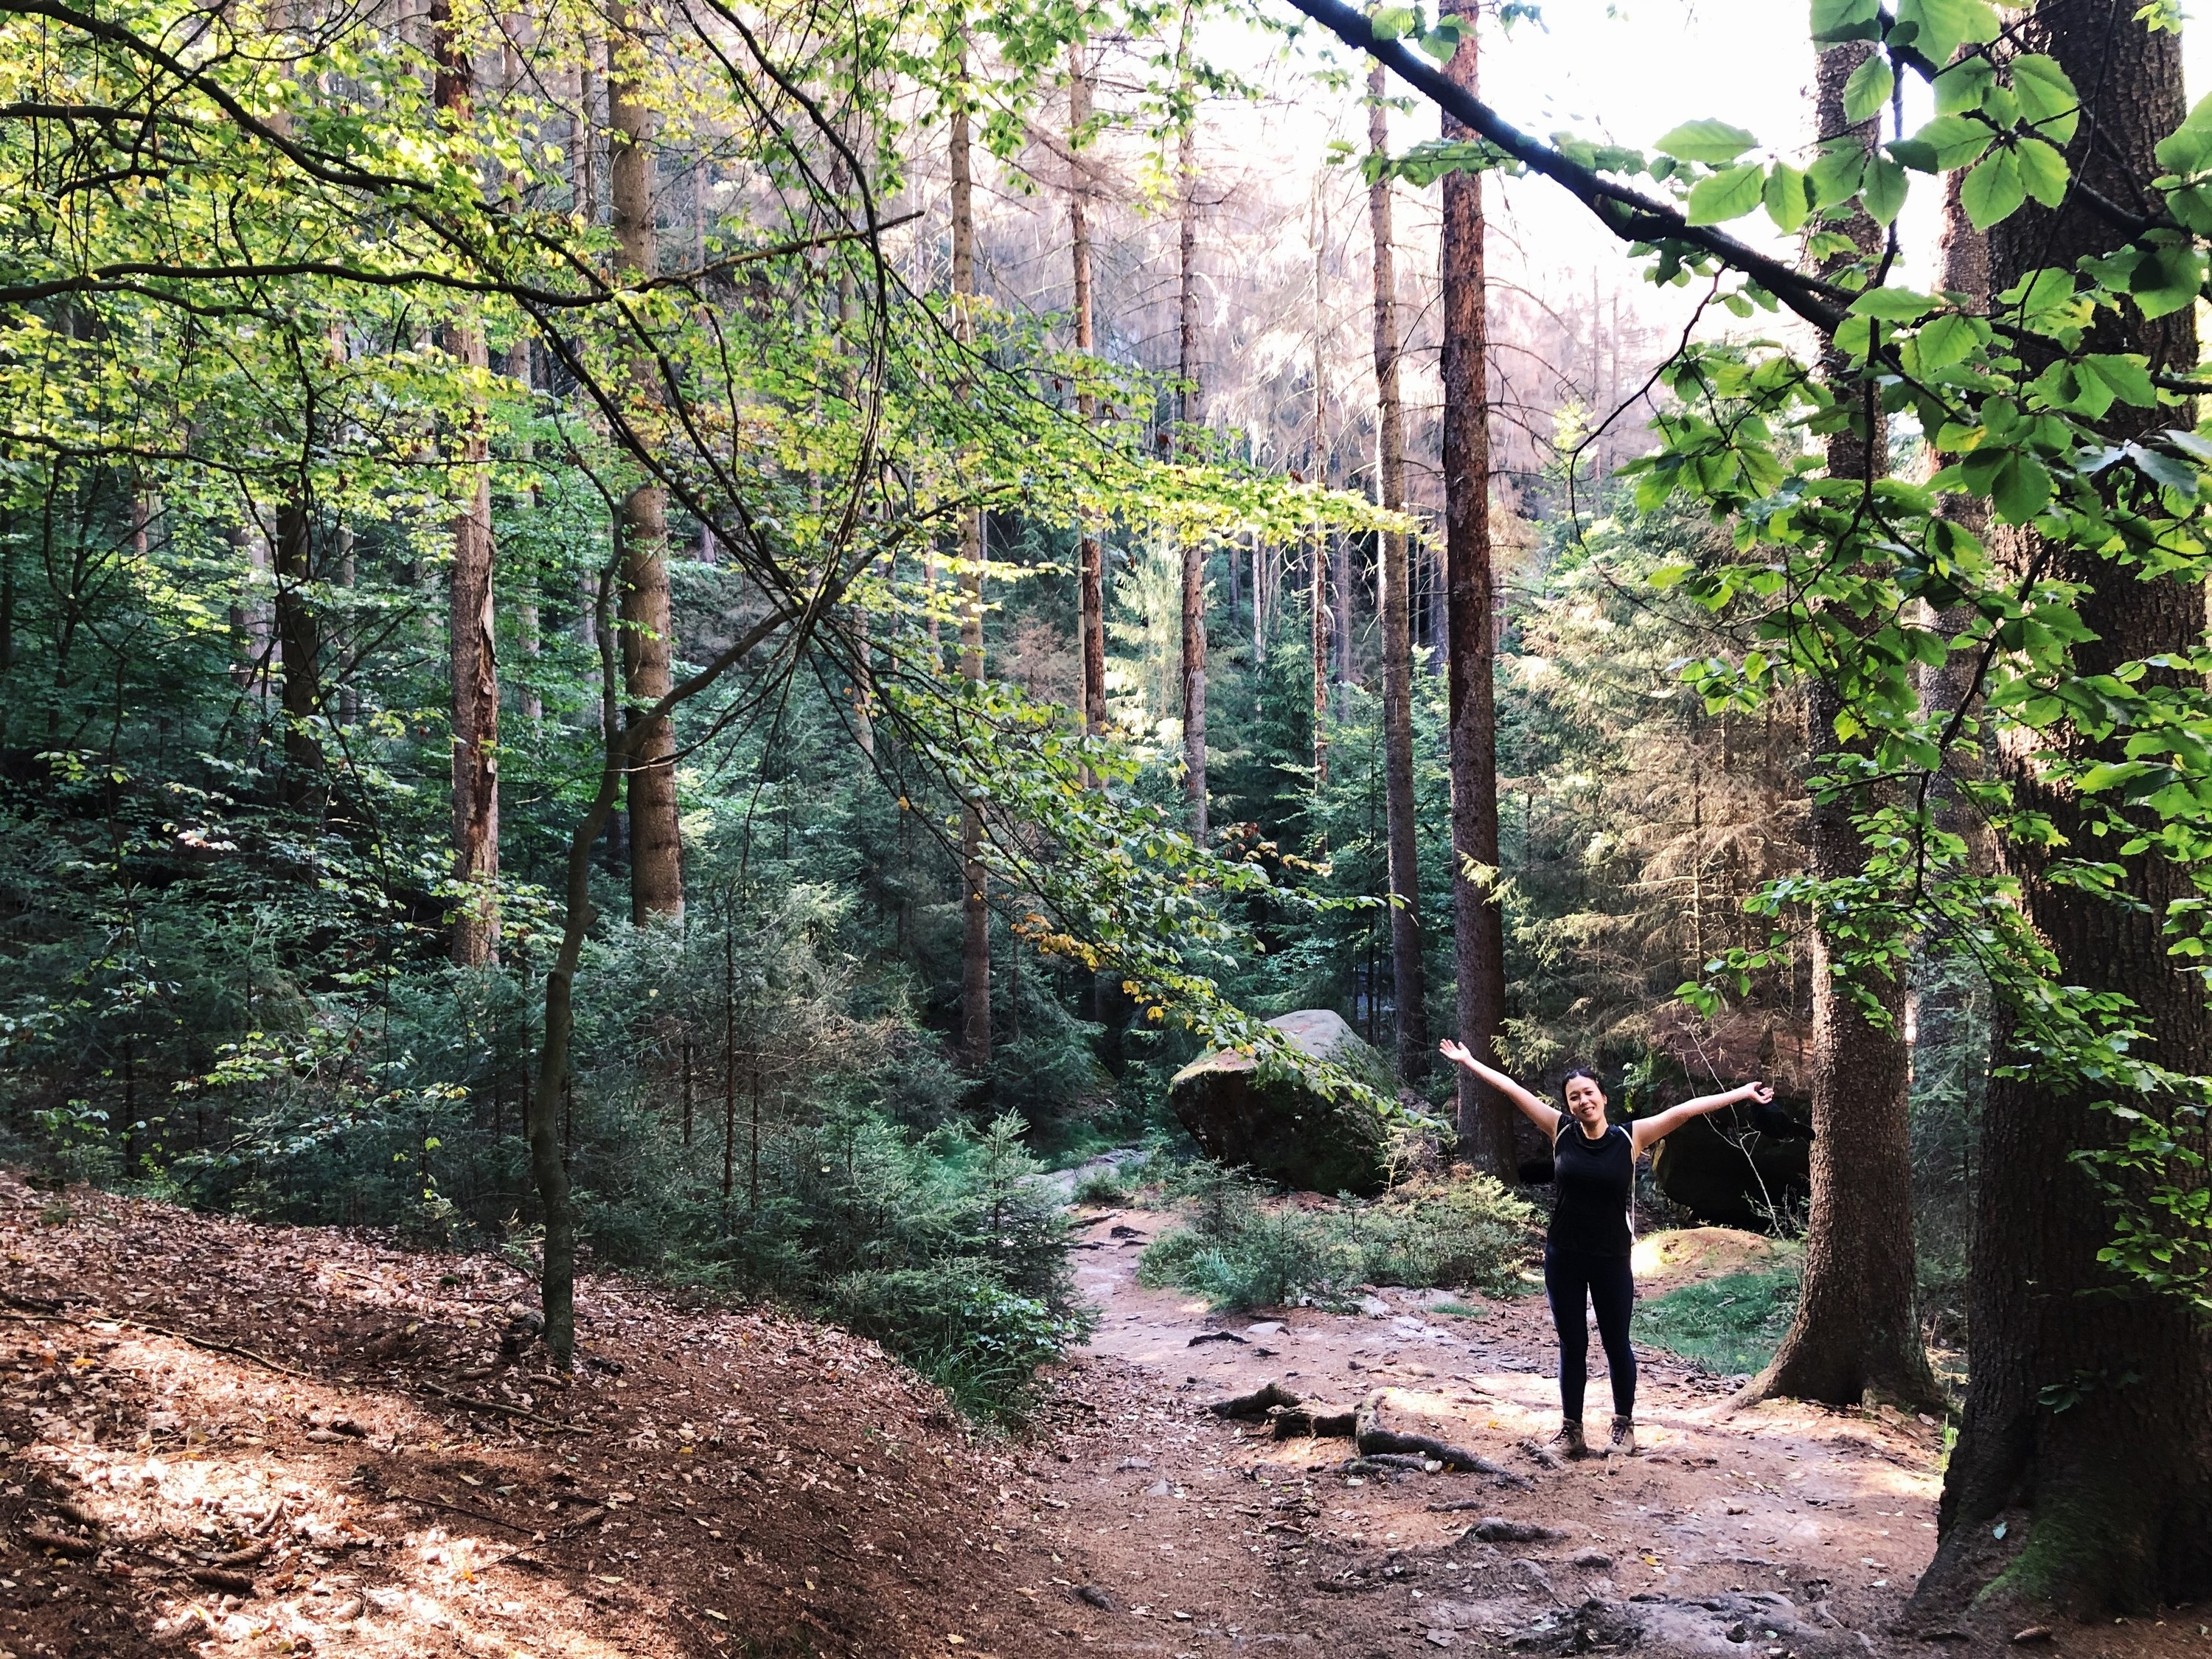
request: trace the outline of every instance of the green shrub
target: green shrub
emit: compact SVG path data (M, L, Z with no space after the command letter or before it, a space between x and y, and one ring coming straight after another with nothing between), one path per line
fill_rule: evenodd
M1801 1273L1799 1262L1790 1258L1767 1272L1732 1274L1685 1286L1638 1304L1632 1323L1634 1340L1666 1349L1710 1373L1725 1376L1755 1373L1771 1358L1793 1317L1798 1303Z
M1137 1189L1121 1178L1118 1171L1110 1169L1097 1171L1076 1183L1071 1200L1075 1205L1103 1207L1123 1206L1132 1202Z
M1308 1208L1290 1201L1269 1202L1262 1188L1239 1171L1200 1163L1176 1173L1169 1190L1180 1198L1185 1224L1164 1233L1146 1249L1138 1266L1140 1284L1189 1289L1224 1309L1290 1305L1343 1307L1355 1303L1362 1285L1447 1285L1498 1291L1517 1287L1534 1235L1535 1212L1488 1176L1404 1188L1380 1200Z
M1088 1315L1073 1310L1056 1311L1042 1300L1006 1290L995 1263L978 1258L954 1258L919 1267L864 1271L847 1274L828 1288L827 1309L842 1323L883 1343L943 1388L963 1413L1005 1423L1018 1422L1033 1397L1036 1371L1091 1328Z

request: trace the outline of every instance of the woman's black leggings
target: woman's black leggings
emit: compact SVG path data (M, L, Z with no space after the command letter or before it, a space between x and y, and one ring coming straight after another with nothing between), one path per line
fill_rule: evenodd
M1628 1256L1589 1255L1547 1247L1544 1264L1545 1285L1561 1349L1560 1386L1565 1420L1575 1424L1582 1420L1588 1375L1588 1335L1584 1313L1585 1299L1594 1308L1609 1369L1615 1413L1626 1417L1633 1415L1638 1370L1630 1340L1630 1321L1635 1290Z

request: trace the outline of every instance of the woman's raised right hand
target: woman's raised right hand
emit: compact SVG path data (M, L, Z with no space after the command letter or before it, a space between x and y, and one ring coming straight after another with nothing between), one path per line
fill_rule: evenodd
M1472 1069L1475 1062L1473 1055L1464 1044L1452 1039L1445 1039L1439 1042L1439 1050L1448 1059L1459 1065Z

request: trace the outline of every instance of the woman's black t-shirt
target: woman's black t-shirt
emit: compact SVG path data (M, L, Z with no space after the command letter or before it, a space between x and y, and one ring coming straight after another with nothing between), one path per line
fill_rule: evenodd
M1635 1153L1630 1130L1614 1124L1597 1140L1589 1139L1572 1118L1565 1118L1555 1144L1555 1200L1547 1239L1553 1248L1590 1256L1626 1256L1632 1249L1628 1215Z

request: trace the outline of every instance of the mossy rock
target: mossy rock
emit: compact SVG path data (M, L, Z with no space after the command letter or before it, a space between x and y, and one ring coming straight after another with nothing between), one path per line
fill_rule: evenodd
M1384 1188L1396 1136L1394 1126L1370 1106L1352 1098L1328 1099L1297 1074L1277 1063L1261 1067L1250 1054L1212 1050L1183 1068L1170 1083L1170 1103L1179 1120L1207 1157L1291 1188L1318 1192L1370 1194ZM1383 1058L1331 1010L1306 1010L1267 1021L1306 1056L1334 1062L1389 1099L1395 1086Z

